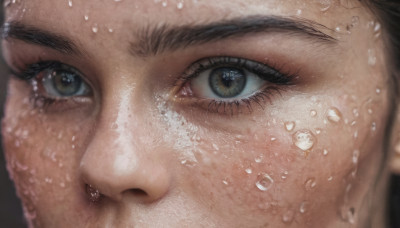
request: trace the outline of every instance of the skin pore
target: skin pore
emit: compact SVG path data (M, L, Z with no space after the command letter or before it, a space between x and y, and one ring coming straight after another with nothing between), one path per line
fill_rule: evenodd
M334 1L328 5L323 1L276 0L260 1L142 1L74 1L22 0L6 4L6 24L3 37L3 54L12 71L21 77L28 77L26 66L36 74L31 80L11 79L2 130L8 169L23 203L25 214L31 226L40 227L348 227L383 227L384 203L386 182L389 172L386 168L381 172L384 156L385 131L388 124L392 95L379 24L365 7L357 1ZM210 71L223 67L242 69L248 74L246 92L237 98L220 98L210 88L208 78ZM54 89L54 75L63 70L81 76L81 90L72 96L60 96ZM261 78L260 73L272 70L267 80ZM42 67L31 64L53 62Z

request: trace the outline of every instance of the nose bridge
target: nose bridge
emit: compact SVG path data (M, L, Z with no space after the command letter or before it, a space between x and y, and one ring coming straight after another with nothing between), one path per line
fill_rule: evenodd
M108 97L103 103L101 112L95 132L81 160L80 169L83 181L87 184L95 187L105 196L119 201L125 193L129 193L141 192L140 197L150 201L155 200L163 195L168 190L168 176L164 166L158 158L157 154L161 151L144 151L150 145L141 145L142 132L140 129L144 127L141 124L148 121L142 121L135 115L134 104L134 94L133 89L128 88L124 90L121 90L117 96Z

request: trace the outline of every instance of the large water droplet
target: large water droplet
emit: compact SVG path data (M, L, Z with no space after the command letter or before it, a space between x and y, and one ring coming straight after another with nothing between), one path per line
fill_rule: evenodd
M330 122L337 123L341 120L342 116L340 112L337 108L333 107L331 108L329 108L326 114L327 118Z
M71 7L73 6L72 0L68 0L68 6Z
M260 175L259 173L257 180L256 185L259 190L263 191L267 191L273 185L274 181L269 175L265 173L261 173Z
M291 131L295 128L295 122L291 121L286 122L284 123L285 127L286 130L290 132Z
M304 151L307 151L311 149L314 145L316 140L313 134L308 130L298 130L293 136L293 142L295 146Z

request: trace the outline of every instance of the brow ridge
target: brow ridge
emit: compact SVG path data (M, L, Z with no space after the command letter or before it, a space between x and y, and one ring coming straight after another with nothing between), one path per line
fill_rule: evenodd
M2 39L7 39L11 38L21 40L25 42L46 47L56 50L65 54L79 54L79 50L75 44L70 40L64 36L48 31L43 30L38 28L20 23L20 22L13 21L4 24L1 28L1 33Z
M304 19L274 16L255 15L253 16L241 17L214 22L207 24L193 25L171 26L165 23L155 27L146 27L136 34L137 41L130 43L130 50L132 54L144 57L155 55L168 51L173 51L194 45L198 45L210 42L215 42L221 40L260 33L266 33L281 32L297 34L325 43L336 43L336 39L318 29L319 28L330 30L326 27L316 22Z

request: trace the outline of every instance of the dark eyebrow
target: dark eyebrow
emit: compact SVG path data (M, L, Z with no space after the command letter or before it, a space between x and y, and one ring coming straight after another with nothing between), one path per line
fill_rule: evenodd
M66 54L79 54L78 48L76 46L73 42L64 36L37 28L32 26L27 25L17 22L10 22L4 24L1 29L1 35L3 39L11 38L21 40L25 42L46 47L53 49Z
M172 51L190 46L213 42L229 38L240 37L247 35L263 33L280 32L299 34L317 41L321 41L327 43L336 43L336 39L316 28L332 30L313 21L302 19L273 16L251 16L236 18L214 22L202 25L186 25L174 27L165 24L154 28L148 27L138 32L137 36L138 40L131 43L130 48L132 54L142 56L147 56L159 54L168 50Z

